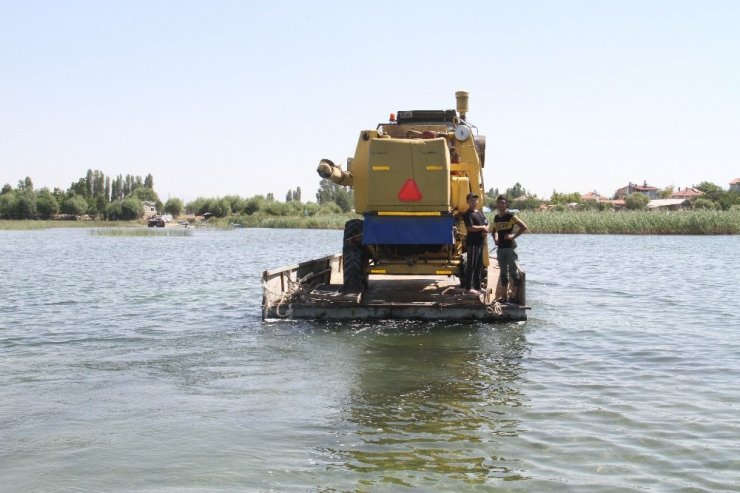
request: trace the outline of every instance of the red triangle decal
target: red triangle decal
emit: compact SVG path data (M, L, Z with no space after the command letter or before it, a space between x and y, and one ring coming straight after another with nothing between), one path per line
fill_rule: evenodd
M423 198L414 179L410 178L409 177L403 185L398 193L398 199L403 202L414 202L419 201Z

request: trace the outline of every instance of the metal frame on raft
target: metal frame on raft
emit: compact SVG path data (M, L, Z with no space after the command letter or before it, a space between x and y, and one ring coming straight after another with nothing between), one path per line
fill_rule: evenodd
M264 271L262 275L263 296L262 305L262 319L368 320L377 319L439 320L478 320L494 322L525 321L527 317L525 273L520 270L521 280L519 294L519 303L502 303L494 301L491 288L480 296L471 296L460 289L457 278L452 276L393 276L371 275L363 292L347 292L342 289L342 255L336 254L281 268ZM498 266L490 265L488 275L489 281L494 287L498 281Z

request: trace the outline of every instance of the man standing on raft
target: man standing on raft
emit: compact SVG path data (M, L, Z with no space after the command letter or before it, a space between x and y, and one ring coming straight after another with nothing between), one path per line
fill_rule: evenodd
M507 209L507 202L506 197L499 195L496 202L497 213L494 218L493 229L493 238L497 248L497 258L500 270L500 281L496 291L495 301L519 303L519 289L521 282L520 275L516 265L517 256L515 239L528 230L527 225ZM510 274L513 280L513 286L510 294L508 286Z

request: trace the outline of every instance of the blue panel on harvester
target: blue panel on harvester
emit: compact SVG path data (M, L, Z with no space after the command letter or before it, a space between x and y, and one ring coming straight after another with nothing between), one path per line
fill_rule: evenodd
M373 244L453 244L453 219L451 215L430 217L424 216L382 216L366 214L364 218L363 237L362 243L366 245Z

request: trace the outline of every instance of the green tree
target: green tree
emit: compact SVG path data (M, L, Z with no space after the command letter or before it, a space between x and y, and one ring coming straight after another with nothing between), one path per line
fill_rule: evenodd
M121 218L125 220L134 220L140 218L144 213L143 209L143 205L141 200L134 196L129 196L124 199L121 203Z
M341 208L336 203L332 202L328 202L321 205L316 213L318 215L329 215L338 214L343 212Z
M560 204L581 203L581 194L577 192L567 193L559 193L554 190L551 196L550 201L551 204Z
M69 197L61 204L60 208L63 213L77 216L82 215L86 213L88 208L88 204L86 200L81 196L77 194L73 194L73 195Z
M87 187L85 179L81 177L78 181L71 184L67 192L68 196L78 195L81 197L85 198L87 191Z
M289 216L291 209L288 203L283 203L275 201L270 202L266 202L263 212L268 215L275 216Z
M694 209L705 209L712 210L717 208L719 206L715 202L707 198L701 197L697 197L692 204Z
M211 212L214 216L219 217L225 217L231 213L231 207L229 202L224 198L215 198L210 203L210 208L208 212Z
M155 202L159 201L159 198L155 191L151 188L143 186L137 188L133 191L132 195L136 196L141 202L146 201Z
M704 197L714 202L719 202L726 192L719 186L711 182L705 181L694 187L704 193Z
M55 196L46 188L43 188L37 192L37 197L36 204L38 215L43 219L50 219L60 211L59 204Z
M32 192L34 188L33 185L32 181L30 177L27 177L23 180L19 180L17 190L20 192L28 191Z
M223 198L228 201L230 206L230 210L232 214L237 214L241 213L244 209L246 205L246 200L238 195L228 195Z
M709 199L714 202L717 206L723 210L729 210L735 202L737 195L731 192L725 190L721 187L713 183L704 181L695 187L705 193L701 198Z
M171 198L167 200L164 206L165 213L170 214L174 217L178 217L182 214L184 207L182 200L178 198Z
M245 205L241 212L250 215L262 210L265 203L266 202L264 196L258 195L247 199Z
M518 181L514 186L506 190L505 195L509 201L519 197L524 196L527 194L526 190Z
M152 174L149 174L145 177L144 182L144 187L152 189L154 189L153 177Z
M625 207L630 210L646 210L649 202L649 198L641 193L636 192L629 195L625 198Z
M522 210L532 210L538 208L542 204L541 200L535 197L525 197L527 198L510 201L510 207L516 208Z
M86 175L84 179L85 187L85 191L84 198L88 199L94 196L93 193L93 187L94 183L93 172L91 169L88 169Z
M659 195L661 199L669 199L674 192L674 189L673 185L670 185L665 188L659 192Z
M316 195L318 205L323 205L329 202L333 202L339 206L343 212L348 212L352 210L354 201L354 198L352 190L334 183L326 179L322 179Z
M121 199L116 199L108 204L105 211L105 215L108 220L120 220L123 218L122 201Z
M118 200L122 200L123 196L124 196L123 191L123 180L122 175L119 174L111 183L111 188L110 199L111 201Z
M11 187L11 191L4 191L0 196L0 218L9 219L13 218L16 208L16 204L17 200L16 193Z
M0 195L12 192L13 190L12 186L10 184L6 183L7 184L4 184L1 191L0 190Z
M204 213L209 212L210 206L210 200L203 197L200 197L195 200L190 202L186 207L186 209L189 213L197 215L203 215Z

